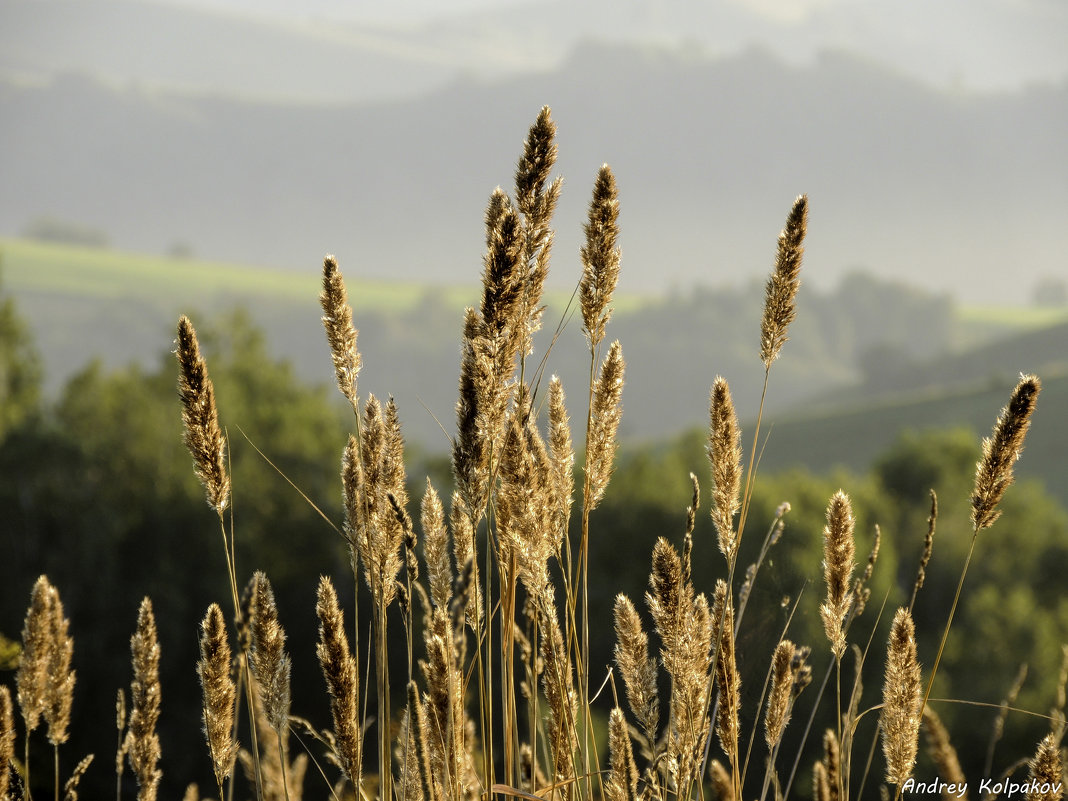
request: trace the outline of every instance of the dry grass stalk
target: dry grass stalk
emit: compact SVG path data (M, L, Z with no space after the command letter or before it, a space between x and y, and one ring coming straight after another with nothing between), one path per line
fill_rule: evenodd
M770 751L774 751L781 738L790 716L791 703L793 699L794 673L792 666L796 647L791 641L784 639L779 642L773 655L772 666L771 690L769 692L765 717L765 741Z
M737 669L734 644L734 616L729 589L725 581L719 580L716 586L711 619L713 627L718 625L719 655L716 664L716 683L718 692L716 730L721 746L731 762L733 774L737 776L739 749L740 676Z
M160 747L156 729L160 711L161 693L159 679L160 650L156 625L150 599L145 597L140 606L136 632L131 639L132 664L134 677L131 686L132 709L130 715L125 747L131 768L136 776L139 788L138 801L155 801L162 773L157 767L160 757Z
M822 762L815 762L813 772L813 792L812 796L815 801L832 801L832 785L829 779L826 767Z
M886 781L901 787L912 773L916 760L922 705L920 667L917 659L914 624L910 613L904 608L899 608L893 620L888 647L883 697L882 724L883 747L886 763Z
M928 753L937 768L939 777L944 781L959 788L966 787L967 782L960 765L957 753L950 740L949 735L937 713L927 706L923 711L923 719ZM947 789L943 794L947 801L952 797L967 801L967 791L962 796L956 793L950 794Z
M445 523L443 505L428 476L425 491L421 504L421 525L424 537L424 554L427 564L430 592L435 607L447 607L451 599L452 587L454 579L451 559L448 548L448 532Z
M289 727L277 732L267 718L259 687L254 685L252 695L256 729L259 733L256 745L259 751L258 759L246 749L239 750L238 758L246 778L250 783L262 790L263 801L301 801L303 794L303 783L308 764L308 754L300 753L290 762L288 756Z
M617 445L616 436L621 418L621 400L624 378L624 363L621 346L618 341L614 341L603 361L599 376L594 385L587 445L586 468L589 492L584 504L587 512L595 509L602 499L613 470L613 463Z
M565 401L565 396L560 379L555 375L550 379L549 392L549 446L552 469L552 488L553 498L552 505L555 516L554 533L555 549L559 551L568 526L572 501L574 481L573 477L574 453Z
M826 599L820 609L825 631L835 656L839 660L845 648L845 637L843 623L852 603L851 578L855 565L854 519L849 497L839 489L832 497L827 510L827 525L824 530L824 571L827 590Z
M1065 776L1059 741L1053 734L1049 734L1040 743L1033 758L1029 763L1029 775L1031 780L1027 794L1027 801L1060 801L1063 797L1063 789Z
M493 366L476 343L480 336L481 322L477 311L469 307L465 312L461 351L459 386L459 396L456 407L457 433L452 446L452 462L454 482L469 514L480 516L488 488L490 475L491 433L486 427L484 400L486 389L492 382Z
M63 789L63 797L64 801L77 801L78 798L77 789L81 779L91 764L94 758L94 754L89 754L78 763L65 783Z
M556 486L551 459L533 420L526 388L521 387L504 442L500 465L500 485L497 491L497 525L501 552L498 559L502 567L502 577L507 578L507 567L513 558L527 592L535 599L542 598L549 588L548 560L558 551L557 530Z
M28 736L38 726L47 706L48 687L49 681L48 669L52 647L52 610L55 600L55 590L43 574L37 579L31 592L31 601L24 623L22 635L22 651L16 676L17 698Z
M344 620L332 582L325 576L320 579L317 594L317 613L320 624L317 654L330 695L335 747L340 766L355 788L359 790L362 774L362 733L359 718L359 680L355 661L351 654L344 626Z
M548 735L554 769L554 781L558 783L567 781L575 778L575 755L579 742L576 724L578 717L577 696L573 685L571 668L555 613L550 610L543 610L541 654L544 661L543 686L550 710Z
M923 587L926 577L926 568L933 552L933 544L938 514L938 505L937 496L934 489L930 489L930 496L931 501L927 533L925 537L923 552L921 556L913 589L912 598L909 605L909 610L913 608L918 591Z
M352 311L349 304L344 280L334 256L329 255L324 258L322 289L320 300L323 311L322 319L333 362L338 388L349 401L354 411L358 413L357 377L361 367L362 360L357 348L358 331L354 328Z
M557 155L557 148L555 143L556 125L552 120L549 106L544 106L529 131L523 154L518 163L515 176L516 206L523 218L523 262L526 267L523 301L521 355L526 356L532 352L532 336L539 329L542 315L541 296L548 272L553 233L549 226L557 204L562 186L562 179L558 177L546 186Z
M828 728L824 733L823 741L824 753L822 765L829 787L828 796L831 801L838 801L840 794L839 790L842 771L840 746L834 730Z
M288 730L290 699L290 660L284 649L286 636L278 620L278 613L273 590L267 577L263 572L257 571L253 578L251 629L252 636L251 665L260 688L266 717L271 727L281 736L281 732Z
M881 528L877 523L874 527L874 535L873 542L864 571L860 577L855 581L853 589L853 599L851 615L854 618L862 614L871 595L871 590L868 584L874 572L875 565L878 559L881 545Z
M68 635L69 626L58 591L52 588L50 609L48 641L50 645L48 654L44 717L48 727L48 740L54 747L67 741L74 687L76 676L70 668L73 652L73 639Z
M586 241L581 250L583 272L579 287L580 307L583 319L583 328L592 352L604 340L606 326L612 314L611 299L617 284L620 270L621 252L617 244L619 203L616 182L610 167L606 163L600 169L596 177L585 230Z
M609 772L604 784L604 793L606 801L637 801L638 774L634 758L628 727L622 710L615 706L610 713L609 726Z
M230 480L225 463L226 442L219 426L213 385L200 350L195 328L185 315L179 318L176 355L179 365L179 394L183 407L184 441L193 458L195 473L205 487L208 504L221 516L229 501Z
M739 507L739 497L741 482L741 457L740 432L727 380L717 375L711 391L710 406L710 421L707 451L711 466L713 489L711 514L716 528L719 547L729 564L733 564L737 546L737 538L734 528L734 517Z
M616 596L614 616L617 641L615 648L615 659L624 683L629 706L642 727L645 741L646 758L652 762L659 723L659 699L657 685L657 661L648 655L648 637L642 627L639 615L633 604L627 596L621 594Z
M1029 669L1027 663L1021 663L1016 675L1005 696L1000 702L997 715L992 726L990 738L988 744L984 773L989 774L992 770L996 748L1004 734L1005 724L1010 711L1014 706L1026 680Z
M768 370L788 338L787 331L796 314L795 302L800 283L800 271L803 252L803 243L807 226L807 195L801 195L795 201L778 240L778 247L775 266L766 286L765 306L762 320L760 358Z
M473 630L478 631L482 620L483 610L483 597L475 551L475 534L473 522L462 495L458 492L454 492L450 514L450 523L453 541L454 557L458 573L458 581L463 580L468 590L464 595L464 615L468 624ZM454 600L461 598L460 594L454 592Z
M442 788L445 797L456 799L467 796L468 780L473 770L466 742L466 717L463 688L463 668L454 642L452 621L444 607L433 610L430 623L424 634L427 657L422 667L427 689L425 699L425 744L428 751L431 774Z
M1041 386L1039 379L1032 375L1023 375L1015 388L1007 406L1002 409L996 422L991 437L983 439L983 454L976 468L975 488L972 495L972 522L976 531L989 527L1001 515L997 507L1005 491L1014 482L1013 465L1020 455Z
M120 687L117 692L116 705L116 715L117 743L115 759L116 777L116 799L121 798L122 778L124 771L126 756L123 735L126 723L126 699L124 690Z
M16 737L15 732L14 713L11 694L7 686L0 686L0 799L7 801L11 777L11 766L14 762L15 744Z
M196 667L202 688L204 727L215 776L221 797L223 791L224 780L232 775L238 748L233 736L236 688L231 676L232 658L224 616L220 607L213 603L209 607L201 626L200 648L201 658Z

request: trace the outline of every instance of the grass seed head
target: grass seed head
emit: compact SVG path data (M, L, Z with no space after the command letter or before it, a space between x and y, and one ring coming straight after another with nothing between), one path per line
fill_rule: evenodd
M1021 454L1025 438L1041 387L1041 381L1034 375L1023 375L1014 390L1007 406L1002 409L996 422L991 436L982 441L982 457L976 467L975 487L971 498L973 527L977 531L989 527L1001 514L997 507L1007 488L1014 482L1013 465Z
M205 488L208 503L220 516L229 503L230 482L225 463L226 442L219 426L213 384L208 374L206 363L201 354L196 332L188 318L183 315L178 321L176 354L179 365L179 394L183 407L184 441L193 458L195 473Z
M807 226L807 195L801 195L795 201L782 231L779 235L776 262L766 285L764 311L762 320L760 357L767 369L778 356L782 347L788 339L787 333L796 313L796 297L800 284L800 272Z

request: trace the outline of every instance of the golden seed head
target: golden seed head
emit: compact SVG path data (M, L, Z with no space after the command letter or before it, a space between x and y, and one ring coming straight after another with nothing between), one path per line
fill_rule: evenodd
M193 458L195 473L205 487L208 504L220 514L229 505L230 481L225 464L226 442L219 426L213 384L208 374L206 363L201 354L196 332L188 318L183 315L178 321L176 354L179 365L179 394L183 407L184 441Z
M973 526L976 531L989 527L1001 515L997 507L1008 487L1014 482L1013 465L1020 456L1025 438L1041 387L1041 381L1034 375L1023 375L1014 390L1007 406L1002 409L996 422L991 436L982 441L982 457L976 467L975 488L971 497Z
M886 763L886 781L900 786L909 778L914 767L918 748L918 736L923 705L920 668L917 658L914 624L910 613L904 608L899 608L893 620L888 646L882 715L883 747Z
M764 314L762 320L760 358L768 369L778 356L783 345L788 340L787 331L796 314L795 302L800 283L800 271L803 253L803 243L807 227L807 195L801 195L795 201L787 219L786 224L779 236L775 267L766 285Z

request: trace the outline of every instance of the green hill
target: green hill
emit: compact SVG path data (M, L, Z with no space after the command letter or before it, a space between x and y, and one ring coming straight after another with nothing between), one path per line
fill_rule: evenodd
M784 416L773 421L768 442L761 459L761 470L773 472L801 465L819 474L839 466L859 471L868 469L876 457L885 451L902 432L964 426L973 430L977 438L988 435L999 411L1007 401L1017 377L1005 375L991 379L985 386L968 389L930 389L909 399L900 397L882 402L868 401L862 405ZM1064 413L1068 406L1068 371L1042 375L1043 387L1033 419L1025 454L1017 466L1018 476L1042 479L1049 491L1063 503L1068 504L1068 474L1064 469L1064 455L1068 450L1068 423Z

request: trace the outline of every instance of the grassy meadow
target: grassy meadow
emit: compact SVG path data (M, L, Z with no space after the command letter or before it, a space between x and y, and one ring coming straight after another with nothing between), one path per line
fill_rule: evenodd
M327 256L320 277L2 240L4 286L22 301L96 296L139 316L170 315L167 364L156 371L134 366L111 377L98 367L78 372L56 401L0 440L5 548L15 568L3 600L0 705L0 799L17 798L352 799L362 801L672 801L942 797L1062 799L1068 638L1068 516L1056 500L1068 380L1053 355L981 386L893 398L861 382L853 411L814 395L809 411L771 419L778 379L796 351L805 365L832 362L835 353L802 338L814 325L798 306L809 205L806 195L784 199L785 224L769 221L771 275L755 295L755 314L738 377L714 364L689 364L700 394L701 433L636 459L621 447L632 383L624 319L657 303L615 297L621 263L616 177L605 164L592 187L570 320L573 337L544 346L558 324L542 307L562 303L545 290L557 197L555 124L545 107L529 130L511 194L496 190L487 204L481 294L460 288L436 292L452 332L446 457L414 460L403 427L416 399L368 392L363 379L379 370L365 346L362 317L427 313L425 288L359 282L359 269ZM319 325L321 371L337 386L344 412L268 355L269 340L249 326L207 337L195 311L209 294L259 307L268 326ZM1023 337L1059 330L1056 314L1021 312L986 319ZM566 347L582 369L558 377L553 366ZM732 386L754 386L740 415ZM903 428L941 431L895 438Z

